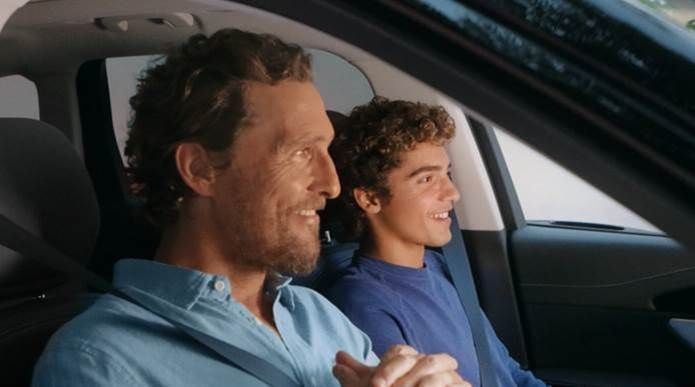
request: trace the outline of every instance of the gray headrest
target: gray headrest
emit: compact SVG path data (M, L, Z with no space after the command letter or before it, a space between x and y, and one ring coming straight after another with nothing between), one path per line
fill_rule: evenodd
M70 142L57 128L39 121L20 118L0 118L0 212L21 226L68 255L82 262L86 262L94 246L98 230L98 207L94 191L85 166ZM42 282L54 272L0 245L0 294L6 294L11 288L24 287L30 283Z

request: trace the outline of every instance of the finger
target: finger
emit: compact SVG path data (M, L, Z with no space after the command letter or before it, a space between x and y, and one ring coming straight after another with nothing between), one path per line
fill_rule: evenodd
M402 344L399 345L395 345L389 348L385 354L381 357L382 362L399 355L414 355L419 353L412 347Z
M372 372L374 368L366 365L353 358L350 354L344 351L337 351L335 359L336 365L340 365L346 367L350 369L360 377L365 377Z
M434 354L421 357L415 365L403 376L398 381L397 386L410 387L418 385L420 381L425 379L431 375L439 375L437 374L447 375L447 383L454 383L460 380L455 378L448 381L454 375L459 375L455 371L458 367L458 363L454 358L447 354Z
M372 378L372 384L375 386L390 386L403 376L407 374L410 369L417 364L418 360L424 356L419 354L417 355L395 355L381 362L381 363L376 369Z
M470 383L463 381L458 373L454 371L446 372L426 375L417 382L416 387L442 387L446 386L467 387L472 387ZM400 383L395 385L400 387Z
M340 364L337 364L333 367L332 372L333 374L339 382L342 387L360 386L360 379L358 375L350 368Z
M352 368L356 368L363 364L360 363L360 362L355 359L348 353L344 351L339 351L336 353L335 360L336 364L341 364L348 367Z

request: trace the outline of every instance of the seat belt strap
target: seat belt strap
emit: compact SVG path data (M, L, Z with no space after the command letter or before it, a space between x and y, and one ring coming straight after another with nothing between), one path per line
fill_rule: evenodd
M302 387L300 383L273 364L245 350L218 339L188 324L175 321L159 312L148 307L130 295L116 288L110 283L55 248L18 225L4 215L0 213L0 245L4 246L55 270L82 278L87 284L99 290L106 292L137 305L170 323L187 335L222 356L235 366L248 373L270 386Z
M470 266L469 259L455 213L451 211L450 216L451 221L450 228L452 237L449 243L442 247L442 252L447 266L451 275L452 281L468 319L479 364L479 371L482 387L499 387L499 383L493 368L491 349L485 333L482 311L479 304L474 280Z

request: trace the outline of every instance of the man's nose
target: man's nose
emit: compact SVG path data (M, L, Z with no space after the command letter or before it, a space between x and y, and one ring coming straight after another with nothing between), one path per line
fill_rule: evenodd
M315 169L315 176L313 189L317 191L323 196L329 199L336 198L340 192L340 185L338 175L334 163L327 151L317 162L317 165Z

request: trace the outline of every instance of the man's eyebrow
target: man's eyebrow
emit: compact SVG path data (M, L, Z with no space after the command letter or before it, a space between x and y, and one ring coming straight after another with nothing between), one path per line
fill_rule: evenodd
M411 178L422 173L427 172L440 171L444 168L440 165L427 165L418 168L411 172L407 175L407 178ZM450 163L447 167L447 171L451 168L451 164Z
M285 139L280 139L276 141L272 149L277 152L281 151L285 149L291 149L299 145L306 144L311 144L321 142L329 142L333 139L323 135L315 135L310 134L301 136L290 141L286 141Z

